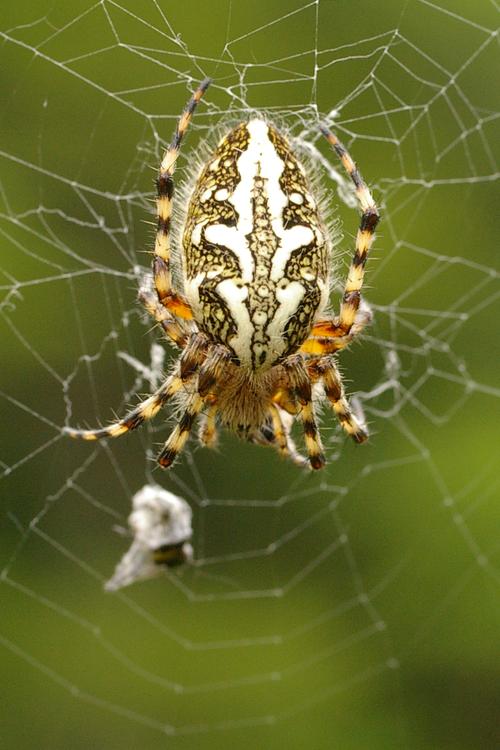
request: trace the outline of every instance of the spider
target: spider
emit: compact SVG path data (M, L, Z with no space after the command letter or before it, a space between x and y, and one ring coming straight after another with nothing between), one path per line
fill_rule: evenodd
M99 430L65 429L71 437L89 440L120 436L155 416L168 401L174 398L182 414L157 458L162 468L171 466L185 445L197 416L201 414L199 436L201 443L212 448L216 444L219 423L248 441L270 446L299 465L307 465L307 460L298 453L290 433L295 419L301 421L308 461L313 470L325 466L325 457L315 415L315 402L329 402L342 427L359 444L368 438L366 428L352 412L333 356L349 344L372 318L368 306L360 301L365 265L379 218L377 207L351 156L335 135L325 127L320 128L354 184L362 214L338 316L326 314L330 288L330 241L305 172L287 140L274 125L257 116L239 124L225 135L198 175L188 206L182 236L182 290L176 289L172 280L171 251L171 220L174 184L173 175L182 142L196 106L211 82L208 78L199 85L179 119L172 142L164 154L157 180L157 227L150 283L143 283L138 296L149 313L182 353L161 386L119 421Z

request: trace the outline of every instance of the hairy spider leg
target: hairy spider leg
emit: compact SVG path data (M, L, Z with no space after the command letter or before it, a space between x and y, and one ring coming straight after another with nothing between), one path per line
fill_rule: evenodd
M197 334L193 337L199 341L199 358L193 359L193 373L198 370L198 377L194 392L188 398L183 415L167 440L164 447L158 457L158 463L165 468L171 466L184 447L186 443L196 418L206 403L210 404L210 417L205 417L203 425L208 425L210 429L215 432L215 417L217 409L216 394L211 391L221 377L224 367L231 358L230 352L222 345L209 344L208 339L202 334ZM203 362L202 357L207 354Z
M216 447L218 442L218 432L216 422L216 416L218 409L217 403L213 403L209 407L206 412L202 414L198 436L199 440L204 446L212 449Z
M221 380L226 367L233 357L230 351L223 344L211 344L207 357L200 368L198 379L198 391L204 399L209 398L211 403L215 405L217 398L216 386Z
M296 416L299 412L299 407L296 399L290 391L282 387L280 387L273 396L272 401L288 414Z
M120 420L106 427L92 430L82 430L65 427L64 432L73 438L81 439L89 441L112 437L118 437L129 431L136 429L146 421L153 418L163 406L185 386L187 382L193 378L206 346L206 340L204 336L197 334L192 336L191 340L182 355L177 368L155 392L127 414Z
M141 288L138 296L141 303L149 314L162 328L167 337L176 344L179 348L184 349L189 339L189 332L184 330L180 320L176 320L172 315L160 302L156 293L152 290Z
M296 355L289 358L283 362L283 366L289 378L290 387L297 399L301 407L299 414L302 423L306 448L310 464L313 469L321 469L326 463L320 436L315 417L312 396L311 383L307 373L301 355Z
M319 321L314 325L310 335L299 351L308 354L322 354L331 353L345 347L371 318L368 307L360 307L365 267L369 251L373 243L376 227L380 218L377 206L355 163L345 147L327 127L320 126L321 131L341 161L344 168L354 184L358 201L362 211L359 227L357 233L354 253L345 283L339 317Z
M122 419L104 428L92 430L82 430L70 428L65 428L63 431L71 437L90 441L112 437L118 437L131 430L135 429L141 425L146 421L154 417L163 406L183 387L184 382L177 371L169 377L153 394L139 404L136 408L132 410Z
M216 391L217 383L221 381L223 375L224 369L231 360L232 356L228 349L223 345L217 344L211 346L205 362L201 365L198 378L198 392L209 406L207 412L203 415L198 437L201 443L208 447L213 448L217 445L218 439L218 434L216 422L216 417L218 410L217 395Z
M291 437L281 418L281 415L277 409L274 415L272 409L268 412L268 418L260 427L255 429L247 435L247 439L250 443L266 447L270 447L276 450L282 458L286 458L302 468L309 465L307 459L299 454Z
M350 344L352 340L362 332L366 326L372 321L373 317L371 310L367 303L361 298L359 309L356 314L355 321L347 334L344 334L338 323L338 319L332 318L319 319L314 325L309 336L299 350L303 354L309 355L322 356L328 354L332 354L343 349Z
M368 438L368 433L366 429L354 415L346 398L340 374L335 364L334 360L330 356L308 364L308 371L313 382L322 381L326 395L342 427L352 438L357 443L364 443Z
M179 454L183 449L186 443L196 418L204 406L204 400L196 390L187 400L185 411L164 445L164 447L158 456L158 463L164 468L171 466Z
M192 319L192 312L187 300L173 289L170 262L171 258L170 241L170 229L173 199L174 183L173 176L182 141L186 132L197 104L212 81L207 78L199 86L186 106L179 120L171 143L164 155L161 163L157 180L157 197L156 202L158 223L154 249L153 266L154 283L160 302L179 318Z
M344 335L348 334L355 321L360 302L360 291L362 287L364 278L364 271L368 253L373 242L375 230L380 218L377 206L355 163L344 146L334 134L326 128L322 127L321 131L343 164L344 168L354 184L357 196L362 212L360 223L356 238L355 251L349 270L344 290L338 324Z
M307 463L307 459L298 452L288 429L284 423L278 406L272 404L270 408L270 414L272 419L272 423L276 446L281 455L290 459L296 464L302 467Z

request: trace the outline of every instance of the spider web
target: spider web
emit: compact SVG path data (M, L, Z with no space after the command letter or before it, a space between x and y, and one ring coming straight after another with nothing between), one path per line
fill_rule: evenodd
M2 107L1 252L2 397L5 432L2 454L1 642L5 689L3 733L17 747L48 746L165 747L165 734L172 747L305 747L497 747L495 670L498 621L498 537L494 532L493 498L498 487L494 323L499 306L494 194L498 172L497 35L495 2L409 0L405 3L259 2L251 4L84 1L76 3L24 3L2 9L1 38L6 93ZM260 109L286 128L317 167L344 229L336 257L340 279L350 259L357 219L352 188L318 133L319 120L330 125L353 153L381 208L383 219L368 268L366 294L376 316L362 342L340 358L342 370L371 427L371 442L359 449L348 443L328 414L322 426L329 462L327 470L314 475L279 461L276 454L223 437L218 453L199 449L194 442L169 474L155 469L154 456L173 422L165 416L123 440L91 445L67 441L62 426L104 423L158 383L164 365L174 356L136 304L137 284L149 264L154 170L189 93L206 74L215 79L192 124L176 173L178 183L190 177L193 159L214 127ZM193 511L194 563L110 595L102 587L130 542L122 534L133 495L145 485L159 484L187 499ZM55 708L65 713L63 726L53 720Z

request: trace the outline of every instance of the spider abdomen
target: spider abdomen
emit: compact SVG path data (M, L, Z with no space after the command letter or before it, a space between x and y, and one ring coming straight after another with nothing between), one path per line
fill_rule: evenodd
M309 334L316 316L326 306L328 295L328 248L325 230L303 169L286 140L274 127L259 118L235 126L223 139L201 173L193 190L183 235L183 272L186 295L200 329L213 340L225 344L232 352L236 361L247 370L267 369L281 359L297 350Z

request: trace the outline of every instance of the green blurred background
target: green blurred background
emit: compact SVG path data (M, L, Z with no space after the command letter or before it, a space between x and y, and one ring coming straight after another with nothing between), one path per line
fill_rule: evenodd
M493 4L458 1L408 2L258 0L254 2L62 2L26 0L2 5L1 208L2 491L0 636L2 673L1 734L4 748L326 748L495 748L499 746L498 456L495 319L498 314L497 240L498 69ZM304 473L268 452L224 436L218 453L192 448L170 475L157 472L151 457L169 429L161 419L144 431L107 446L74 443L61 436L63 423L95 425L149 387L119 354L124 351L148 364L151 344L159 337L136 306L136 269L148 265L153 170L193 84L208 74L216 79L194 120L179 166L179 181L191 174L197 144L224 120L235 121L251 108L263 109L314 150L313 160L338 167L317 135L317 118L338 109L334 126L353 152L383 209L383 221L369 267L367 295L377 314L365 340L341 358L350 390L360 392L373 435L369 444L358 449L347 443L327 414L323 429L331 463L321 476ZM193 506L196 566L112 595L101 588L129 543L112 528L126 523L132 495L151 480L185 496ZM356 212L338 200L335 183L323 168L321 177L343 226L338 272L345 270L356 226Z

